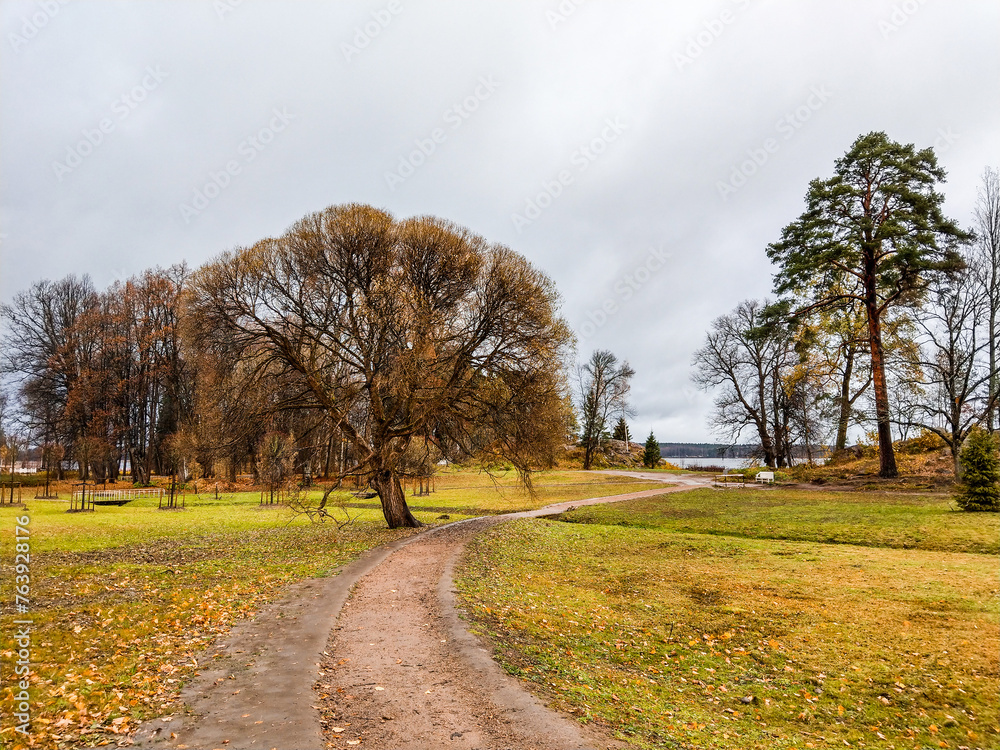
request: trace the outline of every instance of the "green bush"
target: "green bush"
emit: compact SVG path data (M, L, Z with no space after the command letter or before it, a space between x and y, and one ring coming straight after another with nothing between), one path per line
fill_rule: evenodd
M960 458L963 469L962 485L955 499L963 511L1000 511L1000 456L997 437L976 425L970 433L961 451Z

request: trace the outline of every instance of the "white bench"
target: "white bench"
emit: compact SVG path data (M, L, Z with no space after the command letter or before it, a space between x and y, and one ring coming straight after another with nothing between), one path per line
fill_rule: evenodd
M756 482L761 483L765 483L770 484L774 482L774 472L770 471L761 471L756 476Z

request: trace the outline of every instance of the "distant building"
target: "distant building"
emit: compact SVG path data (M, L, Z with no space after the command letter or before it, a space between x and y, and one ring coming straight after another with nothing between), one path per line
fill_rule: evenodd
M25 461L19 461L15 463L14 472L16 474L32 474L42 471L41 461L37 460L27 460Z

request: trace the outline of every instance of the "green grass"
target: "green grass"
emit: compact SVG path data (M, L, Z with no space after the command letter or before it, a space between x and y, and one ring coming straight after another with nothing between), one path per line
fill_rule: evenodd
M636 527L705 534L850 544L866 546L996 554L1000 553L1000 514L966 513L955 510L947 497L924 494L895 494L879 492L829 492L747 488L743 489L706 489L623 502L607 507L582 508L564 516L565 520L582 523L621 524Z
M67 501L27 500L27 508L0 507L0 603L0 660L7 671L13 655L14 577L6 573L14 563L16 518L28 515L31 553L30 586L33 673L31 677L34 747L72 747L105 743L141 720L178 711L178 688L196 671L196 654L240 619L251 616L261 605L279 598L290 583L309 577L327 575L370 548L414 531L385 529L378 500L359 500L345 493L334 497L358 506L334 510L342 522L348 512L355 520L340 530L332 523L314 525L282 506L261 506L259 492L188 495L184 511L160 511L154 499L139 499L123 507L99 506L94 513L66 514ZM525 492L511 473L495 479L472 471L447 470L438 479L435 494L407 498L417 518L428 524L474 515L540 507L551 502L627 492L656 485L597 474L554 472L537 475L535 496ZM10 721L11 692L0 691L0 748L21 748ZM321 493L313 490L309 497L315 502Z
M637 747L721 749L831 747L926 748L995 748L1000 746L997 707L1000 703L1000 590L997 555L902 548L909 534L875 503L849 499L854 536L863 539L865 529L878 530L888 547L767 538L759 518L751 522L740 515L757 513L745 492L743 502L730 508L730 524L742 534L754 527L759 538L728 536L718 514L729 500L709 500L710 492L677 493L658 500L658 512L635 501L574 511L569 516L589 523L525 520L495 528L472 543L460 575L461 596L475 625L493 638L501 662L561 708L607 727ZM809 493L783 494L783 523L773 514L770 523L778 534L799 534L817 503L833 503ZM898 499L931 528L949 528L953 515L938 505L938 518L913 499ZM697 534L674 529L682 513L707 504L710 515L695 517L704 525ZM959 528L952 528L950 546L958 546Z

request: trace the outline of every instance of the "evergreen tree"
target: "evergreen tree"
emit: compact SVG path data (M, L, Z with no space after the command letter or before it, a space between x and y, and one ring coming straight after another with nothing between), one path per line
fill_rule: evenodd
M628 443L631 439L630 432L626 421L624 417L620 417L614 429L613 439Z
M659 444L652 431L646 441L643 456L643 465L649 468L656 468L661 459L661 453Z
M890 428L891 419L882 329L896 308L917 305L933 276L958 272L965 266L955 246L972 238L942 212L943 195L935 188L946 179L932 149L921 150L892 141L881 131L859 137L848 152L835 163L835 177L810 182L806 212L783 230L781 240L768 246L767 255L778 266L774 287L779 294L791 294L799 299L797 316L854 305L864 308L879 442L880 477L898 477Z
M960 458L964 467L963 482L956 500L961 508L966 511L1000 511L1000 457L997 437L979 426L975 426L970 433L962 450Z

